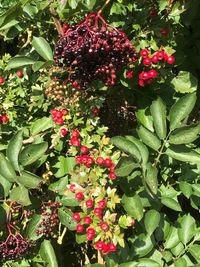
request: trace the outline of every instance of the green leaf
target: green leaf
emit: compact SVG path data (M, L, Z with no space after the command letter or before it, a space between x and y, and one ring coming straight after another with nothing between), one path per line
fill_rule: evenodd
M58 265L56 257L53 246L51 245L51 241L49 240L44 240L41 245L40 248L40 254L42 258L45 262L45 265L48 267L58 267Z
M24 171L22 171L20 176L17 177L19 183L26 187L26 188L30 188L35 189L33 188L38 188L39 186L42 181L42 179L38 176L30 172Z
M167 197L162 197L161 199L161 203L167 207L176 211L182 211L181 207L177 200Z
M153 194L157 194L158 186L158 182L157 175L158 177L158 172L157 168L150 163L148 163L147 166L146 172L144 178L146 185L147 183L148 188Z
M118 267L137 267L137 265L138 263L134 261L135 262L128 262L120 264L119 265Z
M58 211L58 215L60 222L64 225L70 230L72 231L76 229L76 227L77 223L73 220L72 215L73 217L73 213L70 211L69 210L65 211L61 208L59 208Z
M12 185L12 183L11 183L6 179L2 176L0 174L0 194L2 197L3 195L5 199L8 195Z
M26 146L22 151L19 156L19 162L24 166L30 165L30 164L34 163L34 162L42 157L46 151L48 147L48 143L46 142L42 142L38 144L31 144Z
M68 177L64 177L62 178L61 178L57 181L50 184L48 188L50 190L62 195L65 193L67 187L68 181Z
M27 206L31 204L31 201L30 200L28 191L24 186L20 185L21 186L18 186L12 189L10 193L10 199L13 201L15 201L20 204L24 206Z
M19 171L18 157L22 146L23 136L23 132L24 131L20 130L12 137L8 145L6 152L7 157L11 163L13 167L16 171Z
M134 158L128 157L121 157L115 169L115 172L117 176L121 177L128 176L134 169L138 168L139 165L134 162L133 159Z
M17 56L13 58L8 62L8 67L12 69L19 68L25 66L33 65L34 63L36 61L31 58L26 56Z
M54 63L54 61L52 60L49 60L45 61L36 61L32 66L33 71L36 72L41 69L44 68L46 68L53 65Z
M65 206L74 207L79 206L80 202L79 204L79 201L76 200L75 195L75 194L69 191L68 190L67 195L65 193L65 197L64 195L60 200L61 203Z
M150 131L153 132L154 132L153 121L153 119L151 115L150 114L149 108L147 109L140 109L136 112L135 113L136 116L139 123L141 124Z
M174 267L187 267L188 266L186 260L184 258L180 258L174 262Z
M178 245L179 242L180 244L180 241L178 235L178 229L173 226L171 226L170 230L166 238L166 240L164 244L165 249L171 249Z
M141 125L140 125L137 130L137 132L141 140L148 146L152 148L152 149L157 151L160 147L161 146L161 142L156 135Z
M189 252L192 256L193 257L194 257L197 262L200 262L200 245L194 244L191 246L190 246L188 250Z
M179 144L187 144L191 143L196 140L199 136L200 130L200 124L196 125L185 126L181 128L174 130L170 136L169 141L169 143L178 145Z
M128 214L139 221L142 219L143 215L143 208L141 200L139 196L137 195L131 197L129 196L124 195L122 199L122 203L124 208Z
M198 81L196 77L193 76L190 72L184 71L180 71L177 76L172 79L171 83L176 91L182 93L191 93L197 90Z
M35 135L41 132L43 132L52 127L53 127L54 123L53 124L52 118L44 117L40 119L39 119L34 122L33 123L31 126L30 131L32 135Z
M142 163L144 167L145 167L145 166L148 161L149 157L149 152L147 147L139 140L133 136L125 136L125 138L134 143L137 148L139 151L141 155L142 159Z
M133 142L132 142L128 140L124 137L118 136L114 136L116 137L111 138L111 142L117 147L124 152L132 156L139 162L141 161L141 157L140 153L138 149Z
M144 259L139 259L137 266L138 267L142 267L146 266L151 267L160 267L160 264L158 263L154 260L147 258L142 258Z
M75 158L73 157L69 157L59 156L58 161L54 167L58 169L58 170L55 174L56 177L59 178L65 175L70 173L72 171L76 164Z
M197 95L194 93L189 94L185 95L182 97L171 107L169 115L170 123L170 129L173 130L181 126L181 124L182 120L186 118L191 112L193 109L196 102L196 96Z
M172 146L169 146L165 152L165 154L166 154L172 158L173 158L180 161L187 162L195 164L199 164L200 162L200 154L198 153L194 150L183 145L179 145L175 146L171 145Z
M160 219L160 213L158 211L154 210L149 210L145 215L144 222L145 228L147 232L147 233L151 235L154 231L159 225Z
M0 154L0 175L4 177L3 178L7 179L10 182L15 182L16 180L16 174L11 164L5 157L1 152Z
M132 245L132 247L135 253L141 257L143 257L149 254L152 250L155 244L155 240L154 240L153 236L147 235L143 233L141 233L137 238Z
M158 100L153 101L151 106L150 109L153 118L153 122L154 124L155 130L157 134L160 139L164 139L166 136L167 132L166 115L166 106L165 104L159 96L157 99Z
M77 0L68 0L68 2L69 6L73 9L76 9L78 5L78 4Z
M42 37L35 37L34 35L33 39L32 44L35 49L41 57L42 57L46 60L53 60L53 53L51 48L48 42Z
M178 230L178 235L181 242L185 245L193 238L196 232L196 228L195 219L189 214L185 214L182 218L180 224L180 228Z
M179 186L180 190L185 196L186 197L189 199L192 194L192 186L188 183L184 181L180 181Z
M37 235L36 233L39 227L39 225L42 221L42 219L43 219L41 214L33 214L33 215L27 226L26 231L26 235L28 239L35 241L39 239L43 235Z

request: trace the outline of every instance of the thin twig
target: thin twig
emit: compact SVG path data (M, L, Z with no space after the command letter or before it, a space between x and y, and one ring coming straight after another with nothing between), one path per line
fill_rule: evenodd
M99 15L100 15L105 7L109 4L110 0L106 0L105 4L103 5L97 13Z
M53 17L54 23L57 30L59 34L63 36L64 34L62 26L58 18L57 19L57 14L54 8L50 7L49 10L51 14ZM49 4L53 3L52 2L52 0L48 0Z

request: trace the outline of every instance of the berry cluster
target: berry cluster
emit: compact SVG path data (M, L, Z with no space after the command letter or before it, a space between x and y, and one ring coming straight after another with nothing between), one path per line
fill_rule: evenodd
M56 237L56 233L57 227L59 223L58 212L58 208L62 205L58 202L49 200L46 204L46 202L42 202L41 211L42 218L42 222L38 224L39 229L36 232L37 235L42 235L48 238L51 237L55 238Z
M88 147L86 146L81 146L81 142L80 135L79 131L76 129L71 132L71 136L70 143L71 145L78 148L79 150L79 155L76 156L76 163L78 164L82 164L86 167L89 168L96 163L98 165L105 168L109 168L109 176L108 174L109 179L114 180L117 178L117 177L114 171L115 165L110 158L97 157L96 159L91 155Z
M63 36L60 37L55 47L55 52L54 54L55 62L58 66L63 67L69 72L68 81L70 81L73 87L79 90L82 89L87 89L90 84L93 80L99 80L105 83L106 85L111 86L115 85L116 81L116 76L117 74L123 66L135 61L136 57L135 51L133 45L124 33L108 25L99 13L91 13L86 17L84 21L76 25L66 28Z
M25 254L27 254L33 246L34 244L34 243L25 239L20 233L14 234L10 233L5 241L0 242L0 257L1 261L3 261L14 260L23 258Z
M3 114L4 115L0 115L0 124L4 124L8 123L9 119L7 115Z
M64 118L62 118L68 114L68 111L65 109L61 110L57 109L53 109L52 108L51 113L53 117L52 120L56 123L60 125L63 125L64 123Z

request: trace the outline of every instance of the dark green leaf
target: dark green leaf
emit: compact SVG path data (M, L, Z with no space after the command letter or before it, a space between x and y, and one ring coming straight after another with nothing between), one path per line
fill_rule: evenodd
M154 123L155 130L157 134L160 139L164 139L166 136L167 132L166 115L166 106L165 104L159 96L157 99L158 100L153 101L151 106L150 108L153 119L153 123Z
M139 196L137 195L131 197L129 196L124 195L122 199L122 203L124 208L128 214L139 221L142 219L143 215L143 208L141 200Z
M6 179L2 176L0 174L0 195L4 197L5 198L7 197L11 188L12 184L13 183L11 183Z
M196 96L197 95L194 93L189 94L185 95L182 97L171 107L169 115L170 121L170 129L173 130L181 126L181 123L183 119L184 119L190 114L194 107L196 100Z
M42 221L42 215L38 214L34 214L28 224L26 230L26 235L28 239L35 241L39 239L43 235L37 235L36 233L39 227L39 225Z
M141 257L143 257L149 254L152 250L155 244L155 240L154 240L153 236L147 235L143 233L139 235L132 245L133 249L134 249L135 253Z
M12 69L19 68L25 66L33 65L34 63L36 61L31 58L26 56L17 56L13 58L8 62L8 67Z
M16 180L16 174L11 164L5 157L1 152L0 154L0 175L4 177L3 178L7 179L10 182L15 182Z
M26 146L22 151L19 156L19 162L24 166L30 165L31 164L42 157L46 151L48 147L48 143L46 142L41 142L43 143L35 144L31 144Z
M7 157L15 170L18 171L19 171L18 157L22 146L23 136L22 137L23 133L22 130L20 130L12 137L9 143L6 151Z
M157 151L160 147L161 146L161 142L157 136L146 128L141 125L140 125L137 130L137 132L141 140L148 146L152 148L152 149Z
M147 183L148 188L153 194L157 194L158 186L158 182L157 175L158 177L158 172L157 168L150 163L148 163L147 166L146 172L144 178L146 185Z
M48 267L58 267L58 265L56 257L53 246L52 245L50 240L44 240L41 245L40 248L40 254L42 258L45 262L45 265Z
M128 176L134 169L138 168L139 165L134 162L133 158L129 157L121 157L120 160L117 165L115 169L115 172L117 176L121 177Z
M52 118L44 117L43 118L36 120L31 126L30 130L32 135L35 135L48 129L52 127L54 124L52 120Z
M190 246L188 250L189 252L192 256L193 257L194 257L197 262L200 262L200 245L196 244L192 244L194 245Z
M53 53L51 48L48 42L42 37L35 37L34 35L33 39L32 44L35 49L41 57L42 57L46 60L53 60Z
M15 201L20 204L24 206L27 206L31 204L31 201L30 200L28 191L24 186L20 185L21 186L18 186L12 189L10 193L10 199L13 201Z
M20 176L17 177L19 183L26 187L27 188L38 188L40 184L42 181L42 179L38 176L32 173L26 171L22 171Z
M160 213L158 211L154 210L149 210L145 215L144 222L145 228L147 232L147 233L151 235L154 231L159 225L160 219Z
M194 141L199 137L200 129L200 124L196 125L185 126L181 128L174 130L170 136L169 141L172 144L177 144L175 145L182 144L188 144Z

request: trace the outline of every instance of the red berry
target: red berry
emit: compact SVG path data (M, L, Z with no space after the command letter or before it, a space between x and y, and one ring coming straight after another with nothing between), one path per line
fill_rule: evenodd
M59 119L58 117L56 121L59 125L63 125L64 123L64 121L62 117L59 117Z
M69 189L72 193L73 192L75 191L75 186L76 188L75 184L70 184Z
M22 78L23 76L24 75L22 70L18 70L16 73L19 78Z
M79 137L80 134L78 130L76 129L72 131L71 134L72 137L77 137L75 138Z
M72 83L72 87L77 88L79 87L79 85L77 81L75 81Z
M109 244L108 247L109 247L109 251L113 252L116 251L117 247L113 244Z
M139 74L139 79L144 80L145 80L149 79L149 75L148 72L144 72L144 71Z
M74 213L72 216L73 220L76 221L80 221L81 218L79 213Z
M114 172L114 170L116 166L115 164L112 164L109 169L110 169L110 172Z
M84 155L83 157L82 155L82 162L83 164L87 163L88 157L88 155Z
M90 227L88 228L87 228L86 232L91 235L95 235L96 232L94 228Z
M84 197L83 193L81 192L79 192L75 194L75 198L79 201L83 199Z
M63 108L62 113L64 116L68 114L69 113L68 110L64 109Z
M149 53L147 49L142 49L140 52L140 56L144 58L148 57Z
M139 80L138 84L140 84L138 85L143 87L145 84L146 83L142 80Z
M86 237L88 241L92 241L93 240L95 236L91 234L87 233L86 236Z
M100 208L95 208L94 210L94 214L97 215L101 215L102 213L102 209Z
M56 112L55 116L59 118L60 118L64 115L63 114L61 110L56 110Z
M160 51L156 53L157 56L159 61L162 60L163 60L164 56L164 52L162 51Z
M108 158L107 158L103 160L103 164L108 167L110 167L112 164L112 160Z
M169 33L169 29L166 27L165 27L161 29L161 35L165 37L167 37Z
M155 9L151 9L149 12L149 16L153 17L157 17L158 15L157 11Z
M81 146L80 151L83 155L84 154L88 153L89 150L88 147L84 146Z
M100 165L103 164L104 160L102 157L98 157L96 160L96 163Z
M98 241L97 243L96 241L95 248L98 250L102 250L103 246L104 246L104 242L102 241Z
M100 109L99 108L95 106L95 107L92 108L91 112L93 116L98 116Z
M2 115L1 117L1 121L4 125L5 124L9 121L9 119L7 115Z
M75 157L75 159L77 164L81 164L82 162L82 156L79 155Z
M147 66L151 65L151 59L147 57L145 59L144 57L143 63L146 67Z
M115 173L114 172L110 172L109 174L109 178L112 180L115 180L117 177Z
M52 109L51 112L52 115L55 116L56 116L58 110L56 109Z
M92 222L92 220L90 216L85 216L83 220L85 224L91 224Z
M70 143L72 146L79 147L81 143L79 138L78 140L76 137L72 137L70 140Z
M126 77L127 79L131 79L132 78L134 73L133 72L131 69L130 71L126 73Z
M76 227L76 231L79 233L82 233L84 230L84 226L82 224L78 224Z
M148 72L150 78L156 78L157 74L157 71L153 69Z
M135 223L135 221L132 217L131 221L131 225L132 227Z
M106 207L106 202L103 198L102 200L98 202L98 207L102 209Z
M3 85L5 82L5 78L4 77L0 77L0 85Z
M87 159L87 164L92 165L94 162L94 160L90 155Z
M151 59L153 63L158 63L158 56L157 55L153 55Z
M108 245L104 243L102 247L102 251L104 255L105 254L109 253L110 249L109 251L109 246Z
M99 226L100 226L100 227L103 231L107 231L109 228L109 226L107 222L101 222Z
M86 201L86 206L89 208L93 207L94 203L93 200L90 199Z
M173 57L172 55L168 57L167 62L169 64L173 64L175 61L174 55Z
M67 134L68 130L65 128L61 128L60 131L62 136L65 136Z

